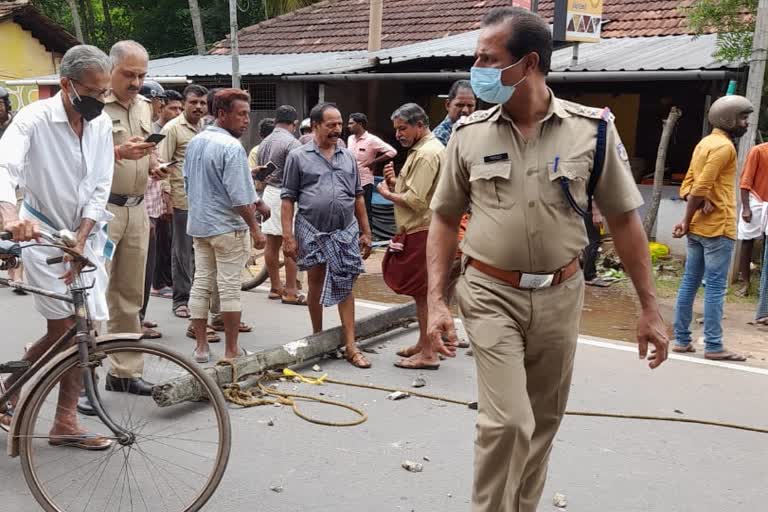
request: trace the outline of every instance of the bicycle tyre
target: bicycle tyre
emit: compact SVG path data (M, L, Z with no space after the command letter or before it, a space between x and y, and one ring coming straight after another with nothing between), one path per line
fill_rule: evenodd
M178 512L195 512L201 509L211 498L221 481L229 461L231 446L231 427L227 404L220 389L211 377L198 366L187 358L158 344L123 340L115 340L99 344L99 350L108 354L131 352L135 353L139 352L146 361L147 355L164 358L187 371L196 378L196 384L204 390L216 416L219 441L214 467L204 486L193 501ZM79 365L79 356L75 353L52 368L46 377L32 390L28 405L25 409L20 431L20 454L22 470L26 481L35 499L46 512L69 512L52 501L38 479L33 461L32 446L36 421L42 405L48 395L57 385L63 374ZM111 411L111 416L115 421L118 411ZM58 450L65 450L69 448L54 448ZM150 396L142 399L153 400Z

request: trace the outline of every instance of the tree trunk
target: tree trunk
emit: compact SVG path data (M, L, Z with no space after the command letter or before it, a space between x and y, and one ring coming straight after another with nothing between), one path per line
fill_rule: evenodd
M657 153L652 196L644 221L644 229L649 240L656 239L652 235L653 229L656 224L663 186L666 159L669 142L675 126L682 115L682 111L676 107L672 106L668 117L664 122L663 129L660 142Z
M189 0L190 14L192 22L197 49L199 55L206 55L206 50L205 39L199 5L197 0Z
M114 29L111 18L111 6L109 0L102 0L102 5L104 13L104 23L106 35L106 46L110 46L115 43Z
M81 42L79 43L84 43L84 39L80 16L78 7L77 0L67 0L67 4L68 4L70 8L74 26L76 38Z
M292 366L337 350L343 343L343 333L341 327L336 327L283 345L237 358L233 361L239 377ZM356 339L360 340L380 335L397 328L405 327L415 321L416 310L415 303L411 302L367 317L357 322L355 326ZM152 391L152 397L158 406L166 407L187 401L195 401L204 398L190 375L155 384ZM231 366L215 366L204 370L221 386L232 383L233 378Z

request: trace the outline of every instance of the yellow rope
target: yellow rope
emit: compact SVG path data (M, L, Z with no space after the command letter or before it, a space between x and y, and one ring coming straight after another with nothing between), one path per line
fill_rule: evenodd
M352 426L360 424L367 420L367 415L361 410L340 402L332 401L313 396L281 392L273 388L266 387L260 381L259 388L263 394L278 397L274 400L255 397L250 391L242 391L236 383L225 389L225 396L230 401L244 407L248 407L256 405L269 405L277 403L292 406L297 416L316 424L332 426ZM371 384L364 384L327 378L327 374L317 378L306 377L289 369L284 369L282 373L270 373L264 376L263 380L274 380L282 376L295 379L301 382L313 385L321 385L325 383L389 392L402 392L417 397L465 406L470 406L473 402L413 391L409 389L393 388ZM768 434L768 429L739 424L696 419L665 416L611 413L569 410L564 413L571 416L595 417L649 421L675 422L718 427ZM361 418L357 421L346 423L337 423L309 418L300 412L292 398L304 399L341 407L357 413ZM233 370L233 381L236 376L234 367L229 361L223 361L219 364L230 365Z

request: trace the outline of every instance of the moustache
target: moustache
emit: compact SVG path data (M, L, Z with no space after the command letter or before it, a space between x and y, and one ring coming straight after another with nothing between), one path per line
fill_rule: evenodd
M329 133L329 138L338 138L342 135L339 133L331 133L330 135Z
M135 92L137 92L141 89L133 86L129 86L128 91Z

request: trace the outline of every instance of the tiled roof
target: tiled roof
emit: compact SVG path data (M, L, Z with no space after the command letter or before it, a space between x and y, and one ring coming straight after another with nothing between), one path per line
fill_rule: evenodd
M240 53L295 53L366 50L368 40L369 0L325 0L314 5L240 30ZM391 48L471 31L479 28L481 19L491 8L511 5L513 0L385 0L383 13L382 48ZM685 11L695 0L604 0L604 14L603 37L608 38L689 34ZM554 0L540 0L539 13L550 22L553 14ZM229 53L229 40L223 40L216 44L211 54Z
M0 21L10 18L24 29L30 31L34 37L40 41L49 51L62 53L78 43L77 39L66 31L65 28L43 14L27 0L0 0Z

